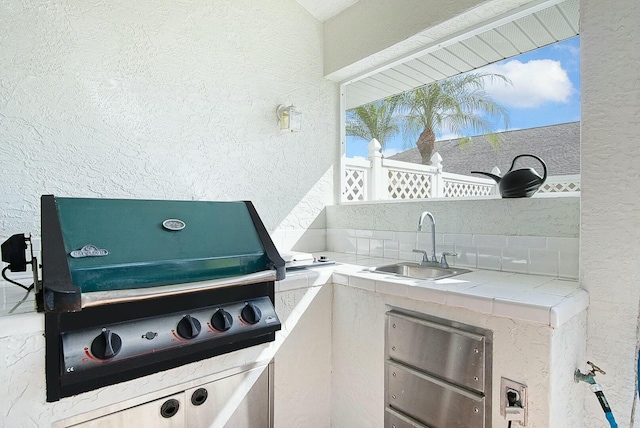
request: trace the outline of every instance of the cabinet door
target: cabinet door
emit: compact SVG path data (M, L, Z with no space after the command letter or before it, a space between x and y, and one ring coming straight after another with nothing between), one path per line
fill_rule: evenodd
M180 393L175 395L167 397L127 409L75 425L72 427L83 428L112 428L116 427L153 428L183 428L185 425L185 415L186 409L184 397L184 393Z
M270 394L269 374L270 366L266 366L239 373L186 391L187 410L187 427L196 428L206 427L211 428L236 428L240 427L263 428L270 428L272 424L272 410Z

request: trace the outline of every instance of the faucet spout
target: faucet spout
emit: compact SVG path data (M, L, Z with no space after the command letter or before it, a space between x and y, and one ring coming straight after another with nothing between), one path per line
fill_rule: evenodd
M437 262L436 252L435 233L435 219L432 213L428 211L424 211L421 215L418 222L417 228L418 232L423 230L423 226L424 220L428 217L431 223L431 234L432 246L431 261Z
M427 211L424 211L421 215L418 222L418 228L417 226L418 231L422 231L423 229L423 225L425 217L429 216L430 222L431 220L432 227L435 227L435 220L433 214Z

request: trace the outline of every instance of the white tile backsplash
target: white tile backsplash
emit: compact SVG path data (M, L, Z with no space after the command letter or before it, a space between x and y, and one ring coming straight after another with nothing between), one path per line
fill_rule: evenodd
M356 238L356 253L359 255L364 255L368 256L370 253L370 239L362 238Z
M357 246L357 238L354 236L345 236L343 240L342 241L344 245L343 248L342 246L344 252L348 254L356 254Z
M401 251L399 253L399 259L401 260L414 261L418 262L422 260L422 254L412 252L412 251L409 252Z
M578 238L491 235L481 234L436 234L436 247L438 258L445 251L458 253L458 257L448 257L450 265L510 272L534 274L574 279L578 278ZM420 249L431 253L431 232L378 231L370 230L328 229L324 235L314 233L308 237L324 238L327 250L362 256L381 257L393 259L421 261L421 254L412 253L413 249ZM306 248L311 248L312 243L308 243Z
M415 248L423 249L427 248L430 249L432 245L431 233L417 233L417 243ZM442 235L436 234L436 246L442 243Z
M557 276L559 271L559 253L556 251L536 249L529 249L531 261L530 273Z
M384 257L384 241L381 239L371 239L369 242L369 255L372 257Z
M515 248L530 248L545 249L547 241L546 237L522 236L507 236L507 246Z
M395 236L393 231L379 231L375 230L374 232L373 230L373 238L375 238L383 240L392 240L396 237Z
M559 251L559 276L566 278L578 278L579 253L577 252Z
M506 271L522 273L529 273L529 250L526 248L507 248L502 248L502 270Z
M383 248L384 256L385 258L398 259L399 259L399 245L398 241L394 240L384 240Z
M507 246L507 237L503 235L495 235L477 234L473 234L473 244L477 246L494 247L498 247L502 248Z
M486 247L478 246L478 252L477 267L481 269L498 270L502 270L502 249L493 247Z
M455 250L458 255L456 258L456 266L461 266L470 267L474 268L477 267L477 246L456 245Z
M469 234L443 234L443 243L455 244L470 245L473 243L473 235Z
M372 238L374 235L374 231L370 230L355 230L355 236L358 238Z
M577 238L550 237L547 237L547 244L546 249L551 250L573 252L577 253L579 248L579 239Z
M399 242L399 250L402 252L410 252L417 247L417 234L414 232L396 232L396 237Z

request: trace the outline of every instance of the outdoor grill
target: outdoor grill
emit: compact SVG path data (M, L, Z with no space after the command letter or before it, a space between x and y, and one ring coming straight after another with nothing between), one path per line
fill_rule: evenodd
M36 306L45 315L47 402L251 346L272 341L281 325L274 308L274 281L284 279L284 264L251 202L215 202L65 198L45 195L41 200L42 244L42 281L36 281Z

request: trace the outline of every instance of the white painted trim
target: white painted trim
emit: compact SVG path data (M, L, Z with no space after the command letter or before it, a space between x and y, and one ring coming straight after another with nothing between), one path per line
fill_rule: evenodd
M369 71L365 72L341 82L341 91L344 86L358 81L425 55L487 31L518 19L563 2L565 0L536 0L526 5L522 6L460 31L456 32L449 36L444 40L440 40L430 43L425 46L399 58L389 61L384 64Z

